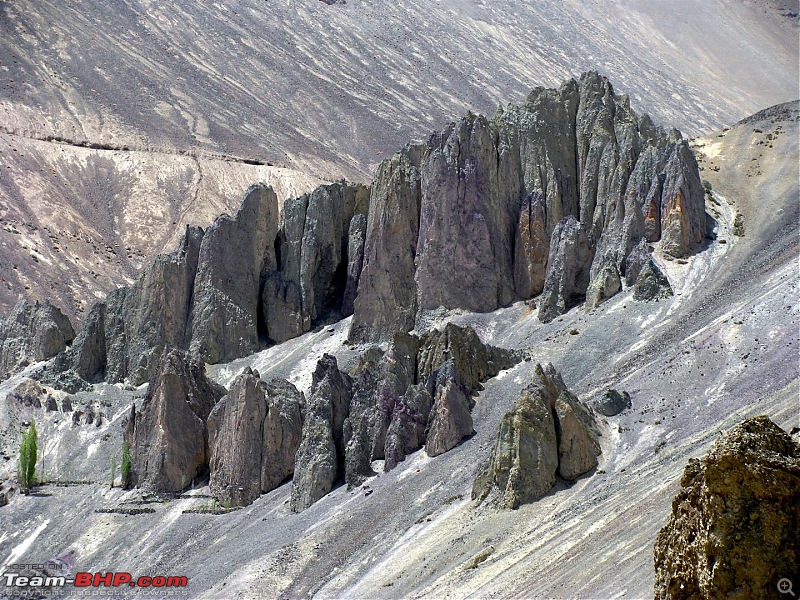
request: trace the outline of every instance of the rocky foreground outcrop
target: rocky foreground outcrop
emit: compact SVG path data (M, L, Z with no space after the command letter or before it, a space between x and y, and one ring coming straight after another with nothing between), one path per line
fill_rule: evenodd
M334 357L325 355L319 362L315 372L295 468L291 507L296 512L303 510L333 489L340 481L354 487L374 474L371 463L383 459L385 471L394 468L409 454L424 447L431 457L447 452L473 433L472 409L474 393L481 388L481 383L522 360L521 354L484 345L472 329L451 324L420 337L406 333L398 333L385 352L377 348L368 349L348 374L341 373Z
M570 482L595 468L600 451L598 425L592 412L567 389L560 375L551 364L536 366L532 383L522 393L514 409L503 417L490 458L476 479L471 497L479 503L489 501L503 508L513 509L542 497L553 487L558 477Z
M583 300L592 288L591 308L626 285L632 285L645 261L641 251L657 241L665 253L678 257L692 253L702 241L706 231L703 193L697 165L687 143L677 131L666 132L632 110L627 96L615 94L609 81L592 71L553 90L535 88L524 105L501 107L492 119L470 114L431 137L425 145L408 146L379 167L373 184L362 271L351 334L353 341L389 340L395 331L413 329L418 313L441 306L487 312L514 301L542 294L539 318L546 322Z
M22 299L14 308L8 317L0 321L0 381L6 379L14 372L36 362L51 358L62 352L75 337L75 333L69 319L56 307L48 301L32 303Z
M673 501L671 518L658 535L654 546L655 594L656 599L723 598L774 598L780 596L777 586L780 579L785 578L797 583L800 572L800 545L797 534L800 523L800 446L785 432L765 416L748 419L723 434L704 458L690 460L681 479L681 490Z
M210 456L210 488L213 496L228 506L247 506L261 495L276 488L294 472L295 454L300 442L304 404L303 395L291 383L278 379L262 381L258 373L248 368L234 380L227 394L216 404L207 421Z

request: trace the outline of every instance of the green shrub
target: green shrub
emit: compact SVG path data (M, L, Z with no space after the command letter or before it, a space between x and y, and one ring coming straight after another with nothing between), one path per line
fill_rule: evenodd
M122 485L123 489L128 489L130 486L131 469L132 467L131 463L130 446L128 442L124 442L122 449L121 474L122 478Z
M38 434L33 420L27 431L23 433L23 438L20 446L18 468L18 474L20 485L24 493L29 493L31 488L35 482L35 472L38 450Z

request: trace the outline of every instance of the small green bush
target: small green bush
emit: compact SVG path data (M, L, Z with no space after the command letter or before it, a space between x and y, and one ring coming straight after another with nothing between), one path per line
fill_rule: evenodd
M23 438L20 446L18 468L18 474L20 485L24 493L29 493L31 488L35 483L35 471L38 452L38 434L33 420L27 431L23 433Z

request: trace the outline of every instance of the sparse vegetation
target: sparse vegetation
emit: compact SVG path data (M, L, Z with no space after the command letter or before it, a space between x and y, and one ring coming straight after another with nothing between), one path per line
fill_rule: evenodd
M122 448L121 475L122 479L121 484L123 489L128 489L130 486L131 471L132 465L131 466L130 446L128 442L124 442Z
M30 489L35 483L35 472L38 448L38 435L34 421L31 421L29 428L23 434L23 438L20 447L19 452L18 475L21 489L26 494L30 493Z
M744 237L744 227L743 216L741 213L737 213L733 223L733 234L739 237Z

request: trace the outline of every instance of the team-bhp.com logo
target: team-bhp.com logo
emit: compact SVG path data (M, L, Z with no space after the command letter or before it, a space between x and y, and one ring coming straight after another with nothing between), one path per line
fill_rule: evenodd
M20 588L50 588L72 586L79 588L92 588L109 587L113 588L126 587L155 588L182 588L188 586L188 578L184 576L142 576L135 578L128 572L116 572L98 573L78 572L74 577L56 576L24 576L18 572L4 572L2 576L7 587Z

